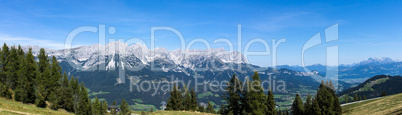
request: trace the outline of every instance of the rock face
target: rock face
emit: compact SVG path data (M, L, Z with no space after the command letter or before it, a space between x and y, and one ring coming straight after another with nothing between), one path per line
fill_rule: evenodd
M84 71L96 69L98 64L99 65L107 70L112 70L117 68L115 67L120 67L123 69L132 69L136 67L143 67L152 65L153 62L159 62L155 65L162 65L162 70L167 71L171 70L176 71L183 71L186 69L194 70L198 68L221 69L231 69L224 65L231 64L243 64L247 63L246 59L241 53L236 51L230 52L225 51L223 48L200 50L197 49L185 50L178 49L173 51L168 51L167 49L163 48L148 49L145 45L140 44L128 45L118 41L109 43L104 46L97 44L69 49L57 50L49 49L45 49L48 54L56 56L59 61L64 61L68 62L76 69ZM38 46L23 46L24 51L28 51L28 48L32 48L35 56L39 53L40 47ZM221 63L218 65L209 65L213 63Z

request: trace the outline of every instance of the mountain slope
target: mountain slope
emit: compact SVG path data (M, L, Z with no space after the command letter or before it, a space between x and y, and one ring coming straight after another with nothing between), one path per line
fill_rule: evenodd
M402 114L402 93L398 94L383 97L378 99L370 100L358 103L351 104L343 106L342 105L343 114L346 115L369 115L367 114L374 115L395 115Z
M400 87L402 83L402 77L398 76L382 75L378 75L369 79L357 86L343 91L343 92L338 93L339 96L343 96L346 94L350 96L350 97L355 95L353 94L361 95L361 96L365 95L368 98L376 97L380 96L383 91L384 91L389 95L400 93L402 93L402 87Z
M69 113L64 110L55 111L47 108L39 108L33 105L22 104L21 102L17 102L13 100L3 99L5 98L0 98L0 113L1 115L5 115L24 114L42 114L67 115L73 115L73 113Z

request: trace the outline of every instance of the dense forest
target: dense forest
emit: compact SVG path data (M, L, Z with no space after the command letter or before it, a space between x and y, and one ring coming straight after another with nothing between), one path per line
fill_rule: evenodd
M19 45L16 49L15 45L10 47L4 44L0 52L0 96L7 99L13 99L20 102L30 104L34 104L38 107L44 108L48 107L55 110L60 109L65 109L66 111L81 115L89 115L93 114L98 115L106 114L108 105L106 101L100 101L96 98L92 103L88 96L88 92L83 83L79 83L77 78L76 80L73 75L70 76L62 72L58 61L55 56L49 58L44 49L42 48L36 58L32 52L31 47L26 54ZM129 114L130 108L123 98L120 114ZM112 113L115 113L112 109Z

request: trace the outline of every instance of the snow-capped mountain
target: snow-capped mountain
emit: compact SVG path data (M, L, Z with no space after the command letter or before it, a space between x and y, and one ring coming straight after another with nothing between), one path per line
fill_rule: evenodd
M247 63L246 59L241 53L236 51L230 52L225 51L223 48L211 49L207 49L203 50L197 49L183 50L179 49L172 51L168 51L167 49L158 47L154 49L149 49L144 45L138 43L133 45L129 45L116 41L107 44L103 46L98 44L96 44L89 46L83 46L70 49L55 50L51 49L45 49L47 54L57 57L59 61L65 61L70 63L75 69L84 70L90 70L95 69L99 66L103 66L106 67L106 70L112 70L117 68L115 67L120 67L123 69L148 66L153 64L159 66L165 71L173 70L178 71L182 71L176 69L192 69L211 66L216 66L220 69L229 69L224 65L231 64L238 64ZM34 55L38 55L40 48L39 46L24 46L22 50L27 51L31 47Z
M372 64L376 64L374 65L381 64L385 64L397 62L397 61L390 59L392 58L386 57L382 57L384 58L370 58L367 60L362 61L358 63L352 64L354 66L358 66Z

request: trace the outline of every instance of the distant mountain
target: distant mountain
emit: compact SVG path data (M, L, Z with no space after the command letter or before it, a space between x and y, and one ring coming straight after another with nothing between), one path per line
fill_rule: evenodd
M306 68L311 71L317 71L321 76L326 77L337 78L341 80L348 80L350 83L352 78L353 79L357 81L351 81L356 82L362 82L372 76L384 74L391 75L402 75L402 62L399 62L387 57L382 57L384 58L370 58L367 60L361 61L361 62L348 65L342 64L338 66L329 66L329 70L327 71L327 66L319 64L310 65L305 67ZM277 68L285 68L297 71L305 71L304 67L299 66L295 66L281 65L282 66L277 66ZM327 72L329 72L335 70L332 68L338 68L338 76L325 76Z
M402 77L400 76L381 75L377 75L369 79L355 87L348 89L345 90L337 94L337 95L342 96L346 94L350 96L354 96L356 94L362 96L364 95L365 96L368 98L377 97L379 97L383 91L385 91L387 95L397 94L398 93L402 93L402 86L401 88L402 81Z
M386 57L382 57L384 58L370 58L367 60L362 61L358 63L352 64L352 66L356 66L355 67L357 66L368 65L379 65L392 63L397 62L397 61L390 59L392 58Z

